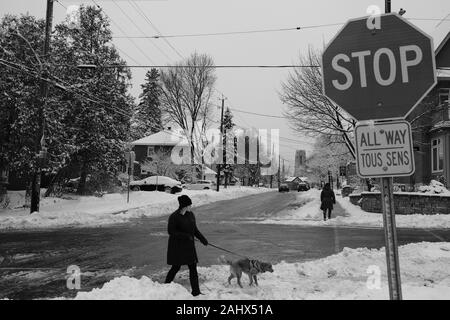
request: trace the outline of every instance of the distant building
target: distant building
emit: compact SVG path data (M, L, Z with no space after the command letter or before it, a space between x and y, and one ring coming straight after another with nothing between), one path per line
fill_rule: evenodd
M306 151L304 150L296 150L295 157L294 176L301 176L305 175L306 171Z

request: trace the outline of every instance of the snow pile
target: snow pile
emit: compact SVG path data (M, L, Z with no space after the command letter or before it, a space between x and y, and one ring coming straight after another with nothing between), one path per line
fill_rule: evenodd
M186 190L177 194L171 194L163 192L149 192L143 191L130 193L130 202L127 203L127 194L107 194L102 197L87 196L83 197L74 197L73 199L47 198L42 198L39 213L29 214L29 209L24 208L4 210L0 211L0 229L15 229L50 228L68 226L97 226L129 222L133 218L168 215L178 207L177 197L181 194L186 194L191 197L195 207L217 201L233 199L258 193L272 191L270 188L232 187L226 189L222 189L218 192L211 190Z
M419 187L419 191L423 193L436 194L446 195L450 195L450 191L446 189L444 185L441 183L435 180L431 180L430 185L426 186L421 186Z
M201 289L205 295L192 298L189 285L183 286L176 283L162 284L145 277L138 279L124 276L111 280L101 288L86 292L79 292L75 299L230 299L389 299L384 248L379 250L363 248L355 249L344 248L342 252L322 259L301 263L291 263L281 262L273 266L274 272L258 275L259 286L248 286L248 279L245 275L242 281L244 288L240 289L234 278L230 286L227 282L230 267L222 265L214 265L210 267L199 267ZM399 247L401 275L404 299L450 299L450 243L429 243L423 242ZM174 281L187 277L187 271L183 271Z

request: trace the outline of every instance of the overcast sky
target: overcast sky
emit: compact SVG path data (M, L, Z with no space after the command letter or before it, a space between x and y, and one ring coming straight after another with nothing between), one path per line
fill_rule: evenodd
M343 0L339 1L327 0L302 1L294 0L144 0L135 1L161 33L167 35L209 33L298 27L337 23L342 23L349 19L366 15L367 8L371 5L377 5L384 11L384 0ZM295 64L300 54L305 52L309 46L321 49L335 34L341 26L330 26L293 31L207 37L169 38L171 45L184 57L195 51L211 55L217 65L276 65ZM279 99L280 84L290 71L286 69L217 69L216 73L218 78L217 88L227 96L226 106L252 112L282 116L283 106ZM156 31L127 0L96 0L114 22L111 27L115 36L124 35L115 23L129 36L156 35ZM152 61L145 56L128 39L114 39L115 44L141 65L165 65L180 60L180 56L167 44L161 39L134 39L137 46L141 48ZM450 1L446 0L411 1L403 0L392 0L392 11L397 13L400 8L406 9L405 18L428 19L450 19ZM233 111L235 122L242 127L271 128L279 128L281 136L297 140L308 140L301 135L292 131L286 120L245 114ZM0 0L0 14L11 13L28 13L40 17L45 17L46 0ZM436 46L450 29L450 21L434 21L412 20L412 22L434 37ZM295 149L306 149L308 155L311 149L311 143L297 143L281 139L280 155L293 163ZM144 79L145 69L133 69L133 83L132 94L136 96L140 93L140 85ZM66 9L55 1L54 8L54 23L58 23L65 18ZM76 1L59 0L65 7L82 4L93 4L92 0ZM132 59L122 56L131 65L136 64ZM221 104L217 97L217 104Z

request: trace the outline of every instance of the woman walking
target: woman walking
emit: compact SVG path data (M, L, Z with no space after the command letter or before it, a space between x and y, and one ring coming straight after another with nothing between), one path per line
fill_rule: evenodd
M331 219L331 213L333 209L333 204L337 203L336 202L335 195L333 191L330 186L330 183L326 183L321 193L321 210L323 210L324 221L326 221L327 215L327 210L328 212L328 219Z
M178 196L179 208L169 217L168 226L168 231L169 235L167 257L167 264L172 266L166 277L165 283L169 283L172 282L182 265L188 265L189 269L190 282L193 296L197 296L201 293L199 287L198 276L196 266L198 262L198 259L195 247L194 236L199 239L202 244L206 246L208 243L207 239L203 236L197 228L194 214L191 211L192 200L186 195Z

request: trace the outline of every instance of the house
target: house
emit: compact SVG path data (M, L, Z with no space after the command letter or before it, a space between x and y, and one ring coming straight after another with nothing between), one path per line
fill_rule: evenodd
M428 184L431 179L441 181L449 188L450 176L450 110L449 106L450 86L450 31L435 51L437 74L437 84L412 112L406 119L411 123L413 134L413 140L415 164L416 167L415 174L409 177L395 178L395 182L409 185L411 190L421 184Z
M158 170L160 174L164 175L161 171L161 167L168 167L172 159L171 160L172 151L175 146L181 147L179 156L182 157L182 153L189 149L189 144L185 136L180 131L172 130L170 127L165 130L156 133L142 138L131 143L136 156L135 161L140 164L134 168L137 176L144 177L155 174L155 162L165 162L158 166ZM199 167L197 179L216 181L217 177L217 172L205 165ZM221 170L220 181L223 185L224 175L223 170ZM236 179L231 178L229 182L234 184ZM176 167L176 163L172 167ZM185 177L189 180L191 178Z
M187 147L188 145L187 139L179 132L168 127L167 129L142 138L131 143L136 156L135 160L140 164L140 172L136 172L137 175L144 176L155 173L147 166L157 159L167 161L171 161L172 149L176 146ZM179 156L182 157L183 149L181 149Z

